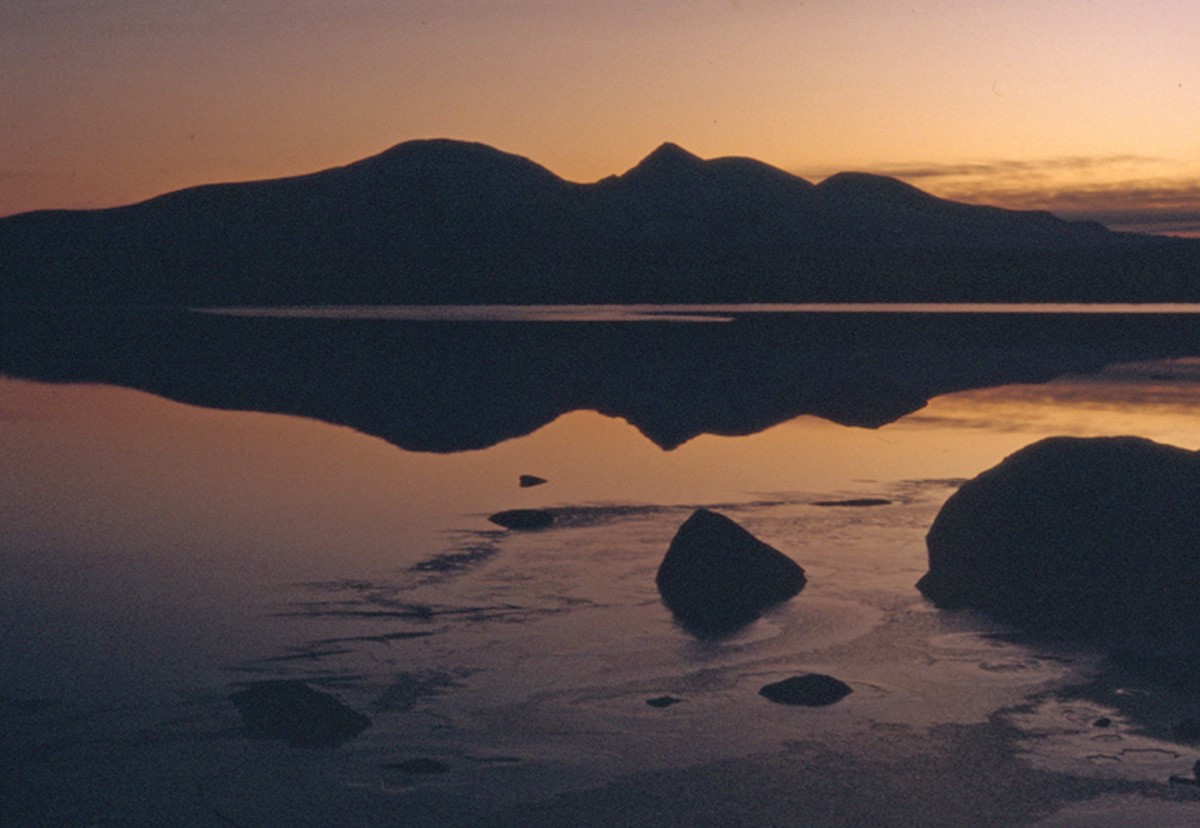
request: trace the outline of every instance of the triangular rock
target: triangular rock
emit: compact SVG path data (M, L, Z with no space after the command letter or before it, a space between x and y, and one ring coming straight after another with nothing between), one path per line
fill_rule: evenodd
M784 554L756 538L732 520L717 513L702 509L696 511L678 530L658 570L656 583L664 603L684 625L695 632L714 634L730 631L758 617L764 610L797 594L807 582L803 569Z

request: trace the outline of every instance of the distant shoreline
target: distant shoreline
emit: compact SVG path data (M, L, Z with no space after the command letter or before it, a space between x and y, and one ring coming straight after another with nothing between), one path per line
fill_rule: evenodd
M873 314L1064 314L1131 314L1148 315L1169 314L1200 315L1200 303L927 303L758 303L736 304L554 304L320 305L197 307L188 310L209 315L252 318L396 320L401 321L664 321L712 322L728 321L735 315L757 314L840 313Z

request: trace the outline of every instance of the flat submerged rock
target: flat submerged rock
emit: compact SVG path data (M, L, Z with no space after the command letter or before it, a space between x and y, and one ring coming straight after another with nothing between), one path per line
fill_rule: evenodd
M540 509L515 509L503 511L492 515L487 519L493 523L508 529L519 530L528 530L549 528L554 522L554 515L548 511Z
M813 505L821 507L833 507L866 508L890 505L892 501L882 498L858 498L854 499L816 501Z

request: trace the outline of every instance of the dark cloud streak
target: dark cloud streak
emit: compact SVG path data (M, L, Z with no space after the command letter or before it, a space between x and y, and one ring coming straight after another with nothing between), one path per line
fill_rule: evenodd
M1072 220L1095 220L1115 230L1200 236L1200 178L1137 177L1137 167L1161 167L1169 161L1156 157L1131 154L1115 154L1102 156L1067 156L1029 160L1006 159L940 164L892 164L871 168L871 172L900 179L950 200L1025 210L1046 210ZM1088 178L1100 182L1089 185Z
M946 164L907 164L889 165L876 169L880 174L907 179L930 179L980 176L1017 177L1041 177L1066 171L1075 173L1083 171L1098 170L1116 165L1160 163L1164 160L1154 157L1129 154L1115 154L1104 156L1064 156L1045 159L1023 160L1012 159Z
M1130 180L1089 186L1057 187L1045 190L1016 188L1012 185L989 187L987 181L973 182L974 186L948 187L944 194L948 197L975 203L987 203L1009 208L1047 210L1065 218L1094 220L1118 230L1195 235L1200 235L1200 180L1166 181L1144 181Z

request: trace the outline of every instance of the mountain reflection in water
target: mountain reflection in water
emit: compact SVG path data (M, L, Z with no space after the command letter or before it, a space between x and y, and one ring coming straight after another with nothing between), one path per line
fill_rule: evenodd
M201 313L178 310L27 310L8 318L0 371L14 376L53 381L93 381L123 385L208 407L297 414L349 426L411 450L445 452L482 448L529 433L569 411L589 410L626 419L661 448L671 449L700 434L747 435L807 413L845 425L877 427L920 409L934 396L965 389L1045 381L1064 374L1093 372L1110 363L1200 355L1200 316L1193 313L1012 313L844 312L784 311L762 306L753 310L686 308L631 324L621 314L596 316L595 308L578 311L579 322L560 309L548 317L533 310L460 318L288 313ZM711 318L723 324L686 324L680 320Z

